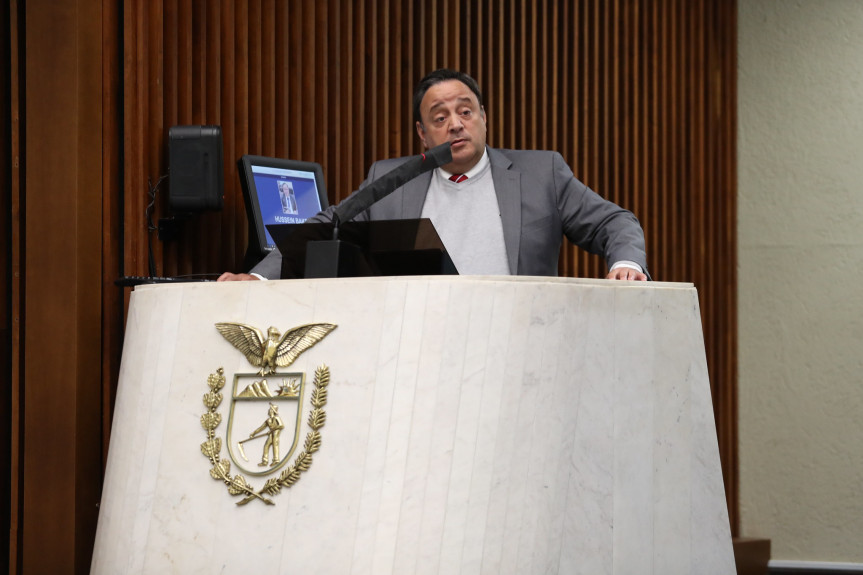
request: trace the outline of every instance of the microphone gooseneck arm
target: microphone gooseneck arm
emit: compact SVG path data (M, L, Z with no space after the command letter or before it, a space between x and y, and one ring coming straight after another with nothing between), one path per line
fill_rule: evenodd
M452 158L451 143L447 142L428 150L422 154L412 157L396 168L382 176L363 189L358 191L338 205L334 210L332 216L334 227L334 239L337 239L339 223L348 221L411 180L426 172L451 162Z
M332 236L332 240L339 240L339 231L340 219L337 213L334 211L332 215L333 231Z

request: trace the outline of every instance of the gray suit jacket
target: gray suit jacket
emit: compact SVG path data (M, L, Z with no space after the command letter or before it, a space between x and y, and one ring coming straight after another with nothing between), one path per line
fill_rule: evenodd
M577 180L559 152L545 151L522 151L487 148L503 227L505 245L511 273L519 275L556 276L562 236L589 252L603 256L609 266L620 260L635 261L647 274L644 234L636 217L630 212L604 199ZM359 215L355 220L409 219L420 217L432 174L427 172L403 186ZM281 269L281 255L275 250L250 271L271 279L279 278ZM397 158L374 163L360 189L404 162L407 158ZM331 221L332 206L308 221Z

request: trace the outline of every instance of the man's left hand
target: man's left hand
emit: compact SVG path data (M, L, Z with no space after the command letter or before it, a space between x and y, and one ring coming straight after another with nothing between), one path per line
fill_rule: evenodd
M244 273L236 274L229 272L224 272L217 280L217 282L234 281L258 281L261 279L256 276Z
M619 267L609 272L605 279L636 281L647 281L647 275L632 268L624 267Z

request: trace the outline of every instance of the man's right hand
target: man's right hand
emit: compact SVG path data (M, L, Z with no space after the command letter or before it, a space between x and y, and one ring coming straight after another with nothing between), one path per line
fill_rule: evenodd
M260 279L256 276L244 273L236 274L229 272L224 272L217 280L218 282L231 281L260 281Z

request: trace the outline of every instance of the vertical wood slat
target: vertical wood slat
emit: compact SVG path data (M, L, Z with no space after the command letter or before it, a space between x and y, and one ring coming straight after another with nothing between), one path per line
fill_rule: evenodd
M739 466L737 413L738 401L737 388L738 374L737 351L737 287L738 283L736 254L737 246L736 162L737 154L737 92L736 88L737 70L736 47L734 40L727 40L728 30L737 31L737 4L733 2L730 7L713 6L717 34L716 41L718 48L715 77L719 78L722 84L717 92L716 116L722 126L716 140L721 153L717 155L719 181L716 190L721 196L721 212L723 216L722 236L718 240L718 255L717 262L728 261L728 265L721 268L721 293L723 316L717 320L721 327L717 332L722 340L719 346L723 354L721 365L723 377L717 378L717 382L727 383L722 389L720 411L721 420L719 425L721 454L728 498L736 504L730 509L732 530L737 535L740 523L738 470Z
M24 304L22 292L24 269L22 226L23 200L22 195L21 118L20 80L24 56L19 49L19 0L11 0L7 11L0 11L0 29L8 32L9 43L0 47L0 55L8 65L8 78L4 72L0 85L0 109L8 109L10 113L0 120L0 131L9 133L8 149L5 136L0 144L0 176L2 180L0 192L0 207L4 214L0 229L10 242L9 250L0 257L0 273L9 280L1 290L4 303L8 302L8 317L5 308L0 314L3 319L1 344L7 344L0 366L10 376L8 402L0 399L0 420L8 421L9 437L0 432L0 455L8 456L9 472L0 482L0 495L5 499L0 505L0 516L9 516L8 538L0 546L0 556L11 574L18 571L21 540L21 519L22 468L21 398L23 394L23 366L21 348L23 337Z
M275 121L276 117L275 108L277 98L276 70L275 65L278 42L276 21L274 17L276 0L263 0L260 13L261 23L261 87L261 112L259 116L261 139L260 145L261 155L271 156L275 155L277 133Z
M188 9L189 13L191 32L188 36L191 54L191 67L189 79L191 83L190 93L191 113L191 124L201 124L203 119L206 115L205 88L204 84L208 75L206 70L207 22L206 4L199 0L191 0Z
M732 521L736 531L735 283L734 32L734 4L715 0L616 0L612 2L420 0L406 4L387 0L330 0L318 3L265 0L223 0L219 3L128 0L124 4L126 47L125 158L125 274L145 274L147 237L143 217L145 181L165 172L165 134L175 117L183 123L214 123L222 126L225 155L225 208L194 223L181 243L154 242L158 273L239 271L248 233L235 162L245 152L321 162L331 202L342 200L362 181L371 161L418 151L410 96L419 77L438 66L458 67L475 76L484 90L490 143L498 147L555 149L561 151L577 176L597 192L634 211L645 227L651 272L657 280L693 281L699 290ZM566 245L562 251L559 270L566 276L604 276L605 262ZM155 218L166 212L164 198L158 199ZM200 38L204 46L187 46L187 38ZM161 66L162 53L179 63ZM196 86L204 87L203 100L195 95Z
M119 49L123 32L118 25L121 10L116 2L103 3L102 26L103 35L102 106L102 150L103 154L102 171L102 210L103 214L102 265L101 273L103 286L101 320L102 344L102 371L101 378L102 406L113 406L115 388L111 383L116 381L119 375L121 343L123 334L123 293L112 284L122 268L122 215L122 196L119 192L123 185L120 161L120 147L122 135L120 113L122 104L119 97L122 80L122 63L119 59ZM103 416L102 427L102 470L107 465L107 451L110 435L110 420Z

